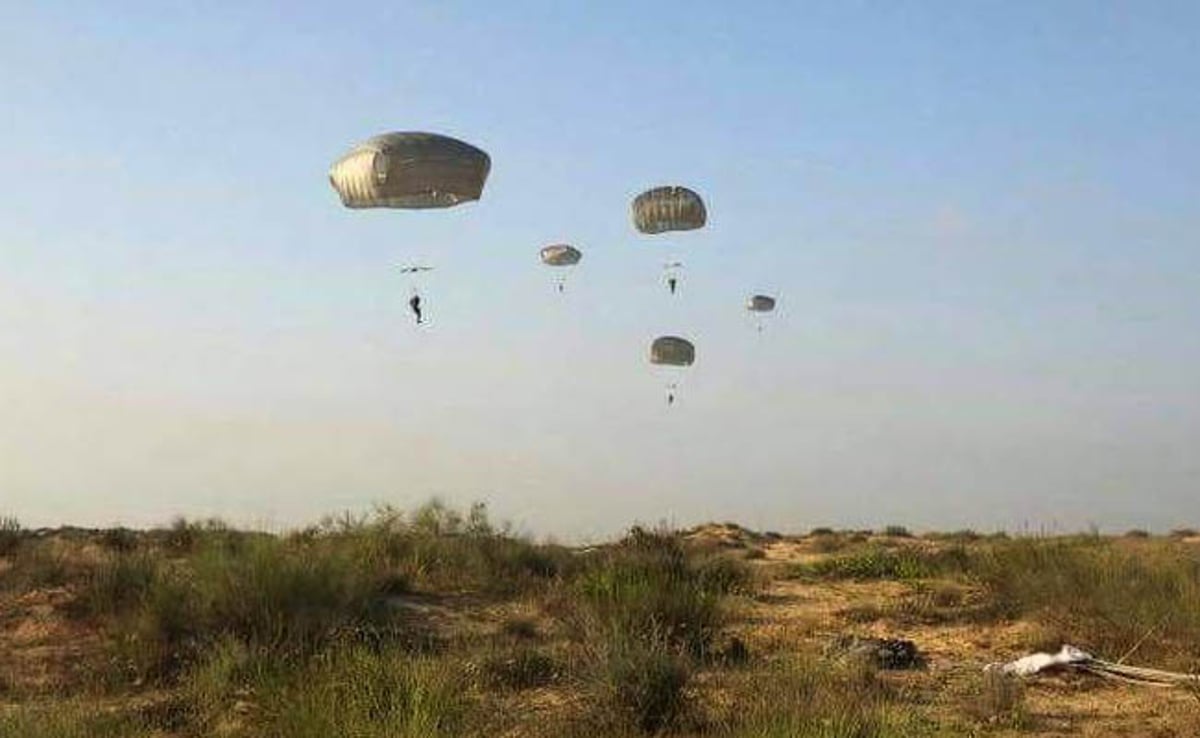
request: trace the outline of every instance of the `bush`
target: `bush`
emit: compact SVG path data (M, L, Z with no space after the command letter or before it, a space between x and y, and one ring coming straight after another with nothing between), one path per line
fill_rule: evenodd
M1124 538L1141 539L1147 539L1151 537L1148 531L1141 529L1130 529L1124 533Z
M883 535L888 537L907 538L911 538L912 536L911 532L906 527L899 525L887 525L883 531Z

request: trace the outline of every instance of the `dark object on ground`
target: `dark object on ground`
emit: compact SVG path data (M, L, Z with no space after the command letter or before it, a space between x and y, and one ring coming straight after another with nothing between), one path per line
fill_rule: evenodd
M826 651L827 655L837 657L864 658L882 670L899 670L920 668L924 666L924 660L913 641L908 640L867 637L844 635L836 638L832 641Z

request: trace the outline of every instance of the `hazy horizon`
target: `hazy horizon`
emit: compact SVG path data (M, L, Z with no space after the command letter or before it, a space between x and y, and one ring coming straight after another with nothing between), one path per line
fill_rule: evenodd
M735 520L759 529L904 525L917 529L1168 529L1200 520L1200 98L1194 78L1200 8L1191 3L807 3L797 7L616 3L584 10L547 2L317 4L246 3L231 9L83 2L66 9L17 4L0 10L0 95L14 114L0 120L0 148L9 167L0 194L0 511L31 525L162 525L178 514L280 528L381 501L408 509L436 495L462 507L477 499L527 531L573 538L607 535L633 522ZM388 130L429 130L456 136L490 152L493 168L480 202L434 212L345 210L325 178L329 164L355 142ZM629 200L643 189L668 182L692 186L709 204L708 228L667 238L639 236L630 225ZM646 351L659 333L688 335L698 348L677 404L668 410ZM536 257L540 246L567 241L585 253L562 296ZM435 262L425 293L431 325L414 328L399 263ZM779 308L760 335L742 305L755 291L779 295ZM681 296L671 300L661 285L661 262L671 252L687 261Z

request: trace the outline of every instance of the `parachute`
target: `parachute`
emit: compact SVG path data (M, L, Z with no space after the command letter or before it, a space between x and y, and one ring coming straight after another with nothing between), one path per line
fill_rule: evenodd
M776 302L775 298L765 295L755 295L748 299L746 307L748 311L759 313L766 313L773 312L775 308Z
M632 205L632 213L634 225L639 232L652 235L672 231L684 231L702 228L706 222L706 210L703 201L698 194L687 188L679 186L662 186L645 191L634 199Z
M576 265L582 259L582 253L577 249L569 245L563 244L548 245L540 250L541 261L548 266L559 267L564 267Z
M572 246L565 244L554 244L543 247L540 251L540 258L545 265L558 268L574 267L582 259L582 252ZM564 290L565 276L560 276L557 282L557 288L560 293Z
M652 343L650 349L650 362L655 365L666 367L665 371L667 382L666 387L668 405L673 405L680 380L682 379L682 368L691 366L695 360L695 347L689 340L675 336L663 336L655 339Z
M395 132L377 136L357 145L331 165L328 179L347 208L392 208L415 209L445 208L480 199L490 168L490 158L486 152L459 140L438 134L415 132Z

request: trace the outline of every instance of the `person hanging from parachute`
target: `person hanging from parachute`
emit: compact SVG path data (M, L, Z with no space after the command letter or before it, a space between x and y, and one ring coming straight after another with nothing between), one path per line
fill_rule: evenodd
M664 264L664 270L666 274L665 280L671 294L675 295L680 279L679 271L683 266L683 262L679 261L673 261Z
M411 295L408 303L418 325L423 324L423 315L421 306L422 300L419 289L417 285L417 275L425 272L432 271L432 267L420 265L403 266L400 270L402 274L410 275L413 281L411 289Z

